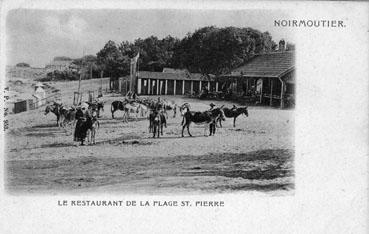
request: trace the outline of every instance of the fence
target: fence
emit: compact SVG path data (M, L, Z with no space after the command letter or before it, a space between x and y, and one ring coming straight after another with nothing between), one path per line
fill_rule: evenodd
M58 91L42 99L35 97L35 99L29 99L16 102L14 102L13 106L12 111L14 114L31 110L37 109L47 105L48 104L52 102L61 102L61 95L60 91Z
M34 109L38 109L39 108L47 105L52 102L61 102L61 95L60 91L56 91L56 92L42 99L36 99L36 102L34 106Z
M110 80L110 90L111 92L120 93L123 95L126 95L128 92L130 88L130 77L128 76L124 76L126 77L120 77L115 80Z
M97 99L95 98L97 97L102 97L103 95L103 90L101 86L98 90L88 90L87 93L87 100L88 102L92 102ZM79 92L81 93L75 92L74 91L73 105L77 106L78 105L81 103L82 103L84 95L83 96L84 92Z

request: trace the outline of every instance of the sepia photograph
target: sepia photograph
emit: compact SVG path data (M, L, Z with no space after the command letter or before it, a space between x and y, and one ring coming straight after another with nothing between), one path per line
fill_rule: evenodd
M222 194L245 192L285 196L294 194L295 116L295 85L296 75L295 52L298 48L292 30L281 30L274 26L274 20L290 16L286 10L197 10L175 9L92 9L49 10L18 8L8 12L6 18L6 61L4 142L5 190L11 194L75 194L108 191L124 194Z

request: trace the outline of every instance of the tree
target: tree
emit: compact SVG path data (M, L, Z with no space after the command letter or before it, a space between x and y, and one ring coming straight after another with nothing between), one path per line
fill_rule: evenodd
M247 61L256 54L259 53L271 51L275 45L268 32L263 33L251 28L239 28L233 27L219 28L211 26L198 29L192 34L188 34L177 46L174 52L173 64L181 68L187 68L192 72L198 72L204 74L213 74L217 75L230 72L234 68Z
M53 58L53 61L69 61L74 60L72 58L64 56L57 56Z
M110 81L110 87L111 89L112 82L117 80L120 76L124 74L123 57L117 46L115 42L114 42L110 40L105 44L104 48L97 53L97 64L105 69L104 72L110 76L111 77Z
M160 40L156 36L151 36L145 39L137 39L133 44L129 44L124 51L122 50L123 55L127 55L131 58L135 56L140 51L139 65L140 63L140 69L144 70L155 71L162 71L164 67L171 65L174 52L174 48L179 41L180 40L169 35L166 37Z
M105 65L105 69L109 72L111 76L116 77L120 76L119 75L119 61L121 57L120 53L114 41L109 41L105 44L104 48L97 53L97 60L98 64L103 64Z
M97 57L93 55L87 55L81 58L75 59L74 59L72 63L76 68L82 75L82 79L89 79L93 77L99 77L100 69L102 69L98 65Z
M132 42L124 41L117 45L114 41L109 41L105 44L104 48L97 53L97 65L114 79L120 76L128 75L130 71L130 59L140 53L139 62L140 70L155 71L162 71L164 67L170 67L180 69L187 69L191 72L207 75L212 74L217 75L226 73L246 62L256 54L261 53L266 53L275 50L276 44L268 32L263 33L257 30L250 28L241 28L231 27L219 28L212 26L197 29L194 33L189 33L181 40L170 35L162 39L152 36L143 39L139 38Z

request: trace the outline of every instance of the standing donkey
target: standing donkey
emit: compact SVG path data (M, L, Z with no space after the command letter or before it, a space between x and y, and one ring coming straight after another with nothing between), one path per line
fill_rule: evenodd
M62 127L64 119L64 115L62 115L61 111L63 107L62 106L62 105L58 103L54 103L51 105L47 105L45 109L44 115L46 115L51 112L55 114L57 118L56 120L57 124L58 127Z
M224 114L226 118L233 118L233 127L236 127L236 119L239 115L244 114L245 114L246 117L248 117L248 107L239 107L237 108L234 104L232 108L223 108ZM222 120L222 119L218 119L218 121L221 128L222 126L221 122Z

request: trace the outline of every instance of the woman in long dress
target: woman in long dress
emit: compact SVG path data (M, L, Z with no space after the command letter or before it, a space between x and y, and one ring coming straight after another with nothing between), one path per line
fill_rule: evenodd
M83 145L87 135L87 131L88 129L86 123L87 119L89 116L88 105L83 105L86 103L82 104L80 108L79 107L77 111L75 117L77 121L74 134L74 141L80 141L81 143L81 145Z

